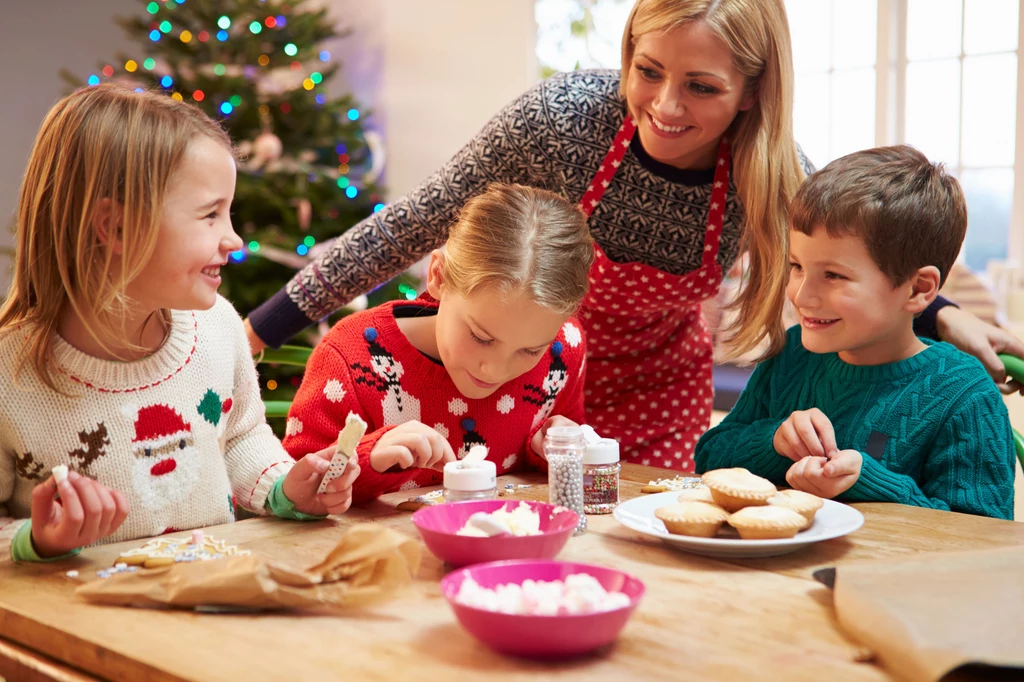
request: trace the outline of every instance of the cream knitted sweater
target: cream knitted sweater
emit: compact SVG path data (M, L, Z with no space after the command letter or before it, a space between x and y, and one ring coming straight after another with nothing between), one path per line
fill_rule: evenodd
M104 361L83 354L58 337L53 348L60 387L72 397L61 396L46 387L27 365L17 378L15 374L25 335L18 329L0 338L0 561L11 560L10 541L31 512L31 492L59 463L123 492L131 510L120 530L102 542L116 542L234 521L234 503L263 514L266 498L277 479L286 474L294 463L267 425L255 371L240 317L228 301L219 297L214 307L206 311L173 311L170 337L154 355L131 363Z

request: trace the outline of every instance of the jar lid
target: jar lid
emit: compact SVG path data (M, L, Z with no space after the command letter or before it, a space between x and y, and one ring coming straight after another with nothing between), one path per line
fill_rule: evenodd
M596 442L589 443L586 448L583 458L583 464L610 464L618 462L620 458L619 444L616 440L608 438L602 438Z
M496 466L494 462L489 460L484 460L470 467L465 467L461 461L447 463L444 468L444 480L443 484L446 489L462 491L478 491L496 488Z

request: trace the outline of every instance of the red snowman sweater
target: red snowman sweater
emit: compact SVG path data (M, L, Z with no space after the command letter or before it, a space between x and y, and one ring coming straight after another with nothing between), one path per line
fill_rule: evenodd
M296 458L334 444L349 412L358 413L369 426L357 449L361 473L353 487L354 502L365 501L389 492L442 483L442 473L433 469L413 468L397 472L377 473L369 464L369 454L381 436L396 425L415 420L433 427L447 439L460 459L476 444L486 445L500 475L529 464L543 469L544 462L529 449L529 442L549 416L560 415L582 424L584 419L583 396L585 345L581 326L574 318L566 322L548 351L530 371L509 382L484 399L468 399L459 392L442 364L414 348L396 324L395 316L428 314L437 309L437 302L425 296L413 302L395 301L343 318L323 339L311 356L287 420L285 448Z

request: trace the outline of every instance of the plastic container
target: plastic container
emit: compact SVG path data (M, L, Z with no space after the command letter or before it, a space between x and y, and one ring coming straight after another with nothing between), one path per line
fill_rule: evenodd
M598 441L587 444L583 459L583 485L584 511L588 514L604 514L611 513L619 503L619 481L621 468L618 442L613 439L603 438Z
M471 467L463 467L461 462L450 462L444 466L443 481L445 502L454 502L484 500L492 500L497 498L496 466L494 462L488 460L484 460Z
M544 443L544 451L548 464L549 503L565 507L577 513L579 518L576 534L585 531L587 523L584 511L583 488L583 459L586 448L582 429L577 426L561 426L547 429Z

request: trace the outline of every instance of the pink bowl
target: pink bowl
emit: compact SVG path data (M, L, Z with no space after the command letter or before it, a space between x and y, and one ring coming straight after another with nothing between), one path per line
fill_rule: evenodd
M607 567L569 562L520 560L475 565L450 573L441 582L442 591L463 627L473 636L499 652L516 656L549 660L580 656L614 641L640 601L645 591L643 583L633 576ZM606 590L623 592L631 599L628 606L611 611L582 615L538 616L514 615L480 609L457 603L455 598L464 579L469 575L482 587L493 588L500 584L521 583L528 579L548 581L561 580L574 573L586 573L595 577Z
M412 520L430 551L441 560L455 567L495 561L536 558L551 559L562 549L577 525L578 517L574 511L543 502L514 500L483 500L442 504L423 508L413 514ZM521 503L526 504L539 514L541 535L532 536L469 537L457 535L471 515L480 512L493 512L504 507L510 511Z

